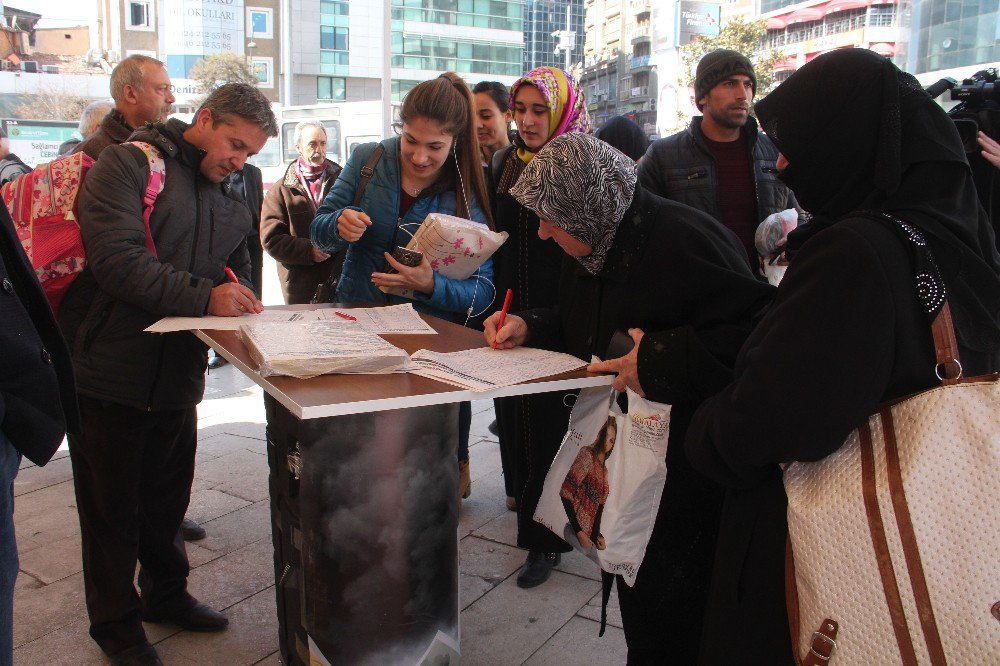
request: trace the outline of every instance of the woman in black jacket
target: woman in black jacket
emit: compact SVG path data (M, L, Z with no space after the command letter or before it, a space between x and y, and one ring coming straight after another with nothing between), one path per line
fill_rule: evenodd
M572 132L552 140L527 166L511 192L518 201L539 216L539 238L552 238L568 256L563 260L555 308L532 309L507 316L504 326L497 332L498 314L485 320L486 341L504 349L521 344L569 352L583 359L604 355L615 332L629 331L638 345L625 359L609 363L628 366L615 383L630 381L633 388L653 400L673 404L667 458L668 473L657 521L634 587L617 584L631 663L689 663L696 657L722 493L721 489L690 468L683 451L683 436L690 415L698 404L730 380L732 364L759 311L769 302L774 288L753 278L737 237L706 214L648 193L637 183L636 166L628 157L592 136Z
M924 295L946 293L955 321L962 363L967 377L995 370L1000 366L1000 266L990 225L978 203L969 167L955 126L912 77L867 49L844 49L820 56L799 70L755 107L761 123L781 152L778 163L782 178L814 219L787 237L791 262L773 305L740 353L734 382L699 408L688 431L686 449L693 466L727 487L703 642L701 663L793 663L785 606L783 576L787 528L780 462L818 460L838 450L849 434L885 401L937 385L929 317L937 313L918 298L911 242L885 214L900 219L921 232L940 270L940 280L929 271L922 287Z

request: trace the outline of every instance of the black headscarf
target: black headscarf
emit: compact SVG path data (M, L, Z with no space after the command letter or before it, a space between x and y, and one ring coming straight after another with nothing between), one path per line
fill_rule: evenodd
M807 63L754 107L762 127L790 163L779 176L792 189L803 208L815 216L812 221L789 234L788 249L792 253L817 232L845 217L856 217L861 210L890 214L922 230L942 271L960 341L969 348L990 353L1000 348L1000 262L989 221L978 200L973 179L957 129L942 109L925 94L916 79L895 67L889 60L866 49L841 49L822 55Z
M610 119L600 128L594 132L594 136L617 149L635 161L639 160L645 153L649 145L649 140L642 128L635 122L624 116L615 116Z

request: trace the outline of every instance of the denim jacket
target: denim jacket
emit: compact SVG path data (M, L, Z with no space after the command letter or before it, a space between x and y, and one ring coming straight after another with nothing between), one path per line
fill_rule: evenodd
M432 187L414 202L403 218L399 219L401 184L399 136L381 141L385 151L374 169L374 174L364 190L359 206L352 205L363 168L378 144L372 143L360 146L351 154L345 167L316 214L310 229L311 240L321 250L331 254L347 245L348 249L337 291L337 300L345 302L371 302L391 304L411 302L418 311L453 321L464 321L468 313L476 314L491 303L494 295L492 259L486 261L476 274L465 280L450 279L434 272L434 292L428 295L417 292L412 300L382 293L371 281L372 272L384 272L388 266L383 254L397 245L405 246L428 213L434 212L454 215L456 211L455 193L451 187ZM337 233L337 221L343 211L348 208L364 212L372 219L372 224L357 242L348 244ZM471 190L468 195L471 210L470 219L486 225L486 218Z

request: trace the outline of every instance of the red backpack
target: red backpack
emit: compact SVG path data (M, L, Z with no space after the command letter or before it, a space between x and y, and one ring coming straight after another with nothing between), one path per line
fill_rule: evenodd
M12 217L15 229L53 311L58 315L58 308L69 287L86 265L84 249L78 221L77 201L84 179L94 160L84 153L75 153L38 166L32 171L0 187L0 194ZM155 256L155 249L150 232L149 221L155 201L165 184L165 163L158 149L144 142L129 142L145 154L149 164L149 178L143 200L143 219L146 231L146 247Z

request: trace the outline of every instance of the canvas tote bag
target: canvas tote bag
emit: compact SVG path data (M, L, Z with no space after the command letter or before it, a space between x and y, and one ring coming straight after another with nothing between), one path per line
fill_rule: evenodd
M927 312L940 308L932 324L940 386L884 405L848 437L842 448L819 462L792 462L783 472L788 503L789 553L786 587L793 644L802 664L1000 664L1000 409L1000 379L997 374L963 379L950 311L942 288L935 303L924 304ZM927 251L918 230L897 220L919 253ZM930 269L936 277L936 267L928 256Z

